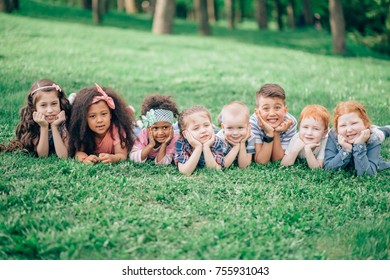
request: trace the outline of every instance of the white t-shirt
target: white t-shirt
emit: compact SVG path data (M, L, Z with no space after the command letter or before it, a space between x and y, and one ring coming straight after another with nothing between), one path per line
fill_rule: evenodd
M325 154L325 149L328 136L327 134L325 137L321 139L321 141L320 146L315 148L313 152L313 153L317 160L324 160ZM285 154L287 155L291 152L292 148L297 140L299 136L299 133L296 133L291 139L286 150L285 149ZM305 151L303 148L299 153L298 156L298 158L304 159L306 158Z

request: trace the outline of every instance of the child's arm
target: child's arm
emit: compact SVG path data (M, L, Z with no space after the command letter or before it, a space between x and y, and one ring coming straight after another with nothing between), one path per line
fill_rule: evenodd
M167 152L167 147L169 143L173 138L174 134L173 127L170 127L170 134L169 136L164 143L161 144L160 148L156 157L155 162L157 164L167 164L171 163L172 159L172 155L168 155Z
M305 154L308 165L311 169L320 168L323 166L323 160L320 160L316 158L313 152L313 148L321 146L320 145L320 143L312 143L314 144L309 144L305 145Z
M290 166L294 164L299 153L305 146L304 142L298 137L297 137L294 142L290 142L285 154L281 162L281 165L288 166ZM290 148L290 144L292 145L291 150Z
M281 145L280 132L276 132L275 130L273 144L272 150L271 159L273 161L281 160L282 159L284 155L284 151Z
M119 144L114 145L114 150L115 154L101 153L99 155L99 161L105 163L115 163L121 160L126 160L128 151L127 148L123 148L121 147L121 143L117 143Z
M246 141L251 137L251 128L249 125L246 137L240 141L240 147L238 155L238 166L241 168L245 168L249 165L251 164L252 159L252 155L251 153L247 153ZM225 167L226 165L226 157L225 159Z
M229 152L225 157L225 163L224 167L227 168L231 167L230 166L234 161L240 151L240 144L236 145L234 145Z
M269 162L270 161L273 149L274 142L273 140L270 142L256 143L255 146L255 161L256 163L265 164ZM274 138L274 129L267 123L262 119L260 112L256 109L255 108L255 112L259 126L260 128L264 130L264 132L267 137Z
M193 137L192 134L186 131L182 131L184 136L192 147L193 147L193 151L191 155L188 160L184 163L178 163L178 167L179 171L180 172L186 175L191 175L195 169L199 161L200 157L202 153L202 144Z
M36 147L36 151L38 156L40 157L44 157L48 156L49 152L48 133L48 123L45 119L45 117L42 113L38 113L37 111L33 112L33 119L40 127L40 135L38 143Z
M62 138L60 133L59 126L66 120L64 111L61 111L57 116L57 118L51 125L53 140L56 153L59 158L67 158L68 156L68 138L66 134L66 137ZM68 133L65 131L63 131L63 133Z
M342 169L346 167L352 158L352 145L348 144L345 140L341 135L335 136L333 132L330 132L328 138L326 145L325 151L325 155L324 168L327 169ZM336 137L338 137L338 141L342 148L343 149L337 150L337 142Z
M218 164L214 158L214 156L211 151L210 147L215 143L216 137L214 133L213 133L212 137L205 143L203 145L203 153L206 165L209 168L219 170L221 169L221 165Z
M89 164L90 163L95 163L99 162L99 158L95 155L91 154L92 155L89 155L86 153L82 151L77 151L75 155L75 159L78 161Z
M367 129L362 131L360 136L355 140L355 142L352 146L352 150L355 168L358 176L365 175L363 174L371 175L375 175L377 171L380 152L381 145L379 141L377 141L370 145L370 147L368 150L368 146L366 143L370 136L370 131L371 130Z

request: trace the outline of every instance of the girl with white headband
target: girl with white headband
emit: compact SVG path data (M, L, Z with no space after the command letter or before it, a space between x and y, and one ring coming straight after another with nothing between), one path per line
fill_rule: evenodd
M178 116L179 112L176 106L176 102L168 95L152 95L147 97L146 96L142 105L141 114L142 114L141 118L143 128L139 134L133 147L130 153L130 159L137 163L144 162L148 159L154 160L155 164L171 164L172 162L175 151L175 143L179 136L178 132L174 132L173 126L174 118Z
M114 163L120 160L126 160L128 152L133 145L135 137L133 131L133 116L129 112L126 104L121 97L112 90L105 87L101 88L98 84L94 86L83 88L77 93L72 106L72 111L70 123L70 155L75 157L76 160L86 163Z
M69 137L67 127L67 123L71 107L67 98L64 92L58 84L51 80L43 79L33 83L27 96L26 105L20 111L20 121L16 130L16 136L17 140L12 141L5 149L10 151L18 149L23 149L29 153L33 154L40 157L44 157L55 153L58 157L65 158L68 156L68 143Z

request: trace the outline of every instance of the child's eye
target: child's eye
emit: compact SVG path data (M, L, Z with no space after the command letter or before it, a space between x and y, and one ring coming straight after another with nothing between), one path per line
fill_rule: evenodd
M168 128L168 126L164 126L163 129L163 130L167 130Z
M152 131L154 131L154 132L158 130L158 128L156 127L152 127Z
M90 115L89 118L93 119L94 117L95 119L95 115Z

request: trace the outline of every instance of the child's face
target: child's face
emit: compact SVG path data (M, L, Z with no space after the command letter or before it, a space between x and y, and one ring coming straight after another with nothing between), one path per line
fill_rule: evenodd
M97 137L102 138L105 136L106 132L110 129L111 123L111 112L106 102L104 101L100 101L98 102L93 104L89 106L87 114L88 125L90 129L94 132Z
M53 91L49 92L38 92L39 96L36 97L37 101L35 105L35 108L38 113L42 113L45 117L45 120L49 123L51 123L55 121L57 116L60 112L61 110L60 106L60 102L56 91Z
M165 142L170 136L171 128L172 128L172 124L168 122L164 121L159 121L150 126L152 131L154 140L160 144Z
M367 129L364 124L363 120L356 113L352 112L353 113L349 113L342 115L338 118L337 133L341 135L345 138L348 143L353 144L356 139L360 135L361 131Z
M194 138L202 144L206 143L211 138L214 133L214 132L211 121L210 121L209 117L205 114L194 113L194 114L188 116L186 122L186 130L191 133Z
M247 116L244 114L239 114L234 116L232 115L226 114L223 116L222 129L223 129L226 140L227 140L232 143L238 143L243 139L246 137L248 129L249 124L249 120Z
M299 128L299 137L305 144L320 143L321 139L326 136L327 130L327 129L321 121L317 121L311 118L304 118L303 120L302 118Z
M287 111L287 107L282 99L277 97L265 97L261 96L258 100L258 106L257 108L259 111L263 120L269 124L272 128L275 128L279 126L283 121L285 115L286 115Z

